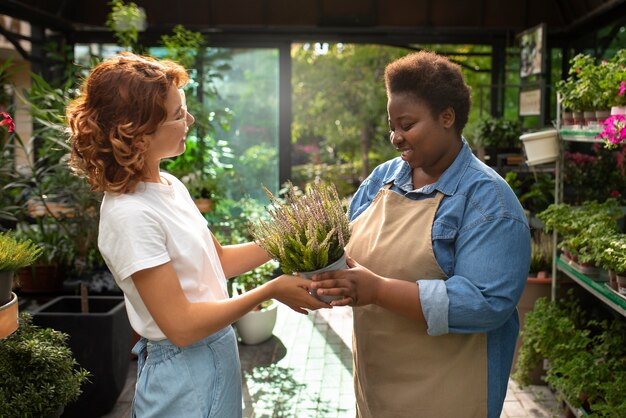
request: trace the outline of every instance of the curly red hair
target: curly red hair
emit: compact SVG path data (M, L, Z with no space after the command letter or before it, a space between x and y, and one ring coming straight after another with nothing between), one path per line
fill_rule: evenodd
M146 136L152 134L167 117L165 102L170 86L183 87L189 80L186 70L177 63L167 60L158 61L150 57L124 52L99 64L92 70L83 83L80 96L67 106L66 113L70 134L71 151L70 166L74 171L85 176L94 191L107 191L119 193L129 193L134 191L138 183L144 179L145 153L150 144Z

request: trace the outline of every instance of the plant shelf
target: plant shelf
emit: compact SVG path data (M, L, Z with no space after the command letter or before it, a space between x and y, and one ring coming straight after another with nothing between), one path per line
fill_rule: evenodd
M594 138L601 132L594 130L574 130L562 129L558 131L562 140L566 141L577 142L589 142L593 143L595 142L600 143L604 142L600 139Z
M583 408L579 408L572 406L570 402L563 396L561 396L561 398L565 404L574 415L576 418L580 418L589 416L589 415Z
M595 281L576 270L560 257L557 260L557 269L564 273L590 293L617 312L626 318L626 300L605 286L603 282L599 282Z

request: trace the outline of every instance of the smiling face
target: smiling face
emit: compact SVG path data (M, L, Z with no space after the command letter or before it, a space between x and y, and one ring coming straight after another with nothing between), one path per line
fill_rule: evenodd
M169 88L165 104L167 111L167 117L166 121L161 123L153 134L149 135L150 145L146 155L146 160L152 163L158 164L161 159L173 157L180 155L185 151L185 143L188 127L194 123L195 119L187 110L184 92L173 85Z
M454 160L461 146L460 136L454 128L455 115L451 108L446 109L435 118L426 102L405 93L388 93L388 112L391 144L399 151L402 158L414 169L418 168L432 176L438 177Z

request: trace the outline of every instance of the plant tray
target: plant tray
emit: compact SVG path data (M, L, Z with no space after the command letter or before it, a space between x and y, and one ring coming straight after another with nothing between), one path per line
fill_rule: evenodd
M607 283L605 283L604 286L613 293L621 298L625 301L626 301L626 295L622 294L615 290Z
M595 267L584 266L577 263L568 257L563 254L559 257L569 266L580 273L588 277L592 280L598 282L608 282L609 280L608 272L603 269Z

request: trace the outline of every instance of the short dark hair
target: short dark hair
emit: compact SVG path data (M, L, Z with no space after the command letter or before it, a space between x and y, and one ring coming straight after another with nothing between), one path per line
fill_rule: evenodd
M455 113L455 128L460 135L468 120L469 111L471 104L471 89L466 83L459 65L455 64L445 57L429 51L421 51L407 55L388 64L385 69L385 83L387 94L408 94L419 100L424 101L430 108L435 119L448 107L453 108Z

